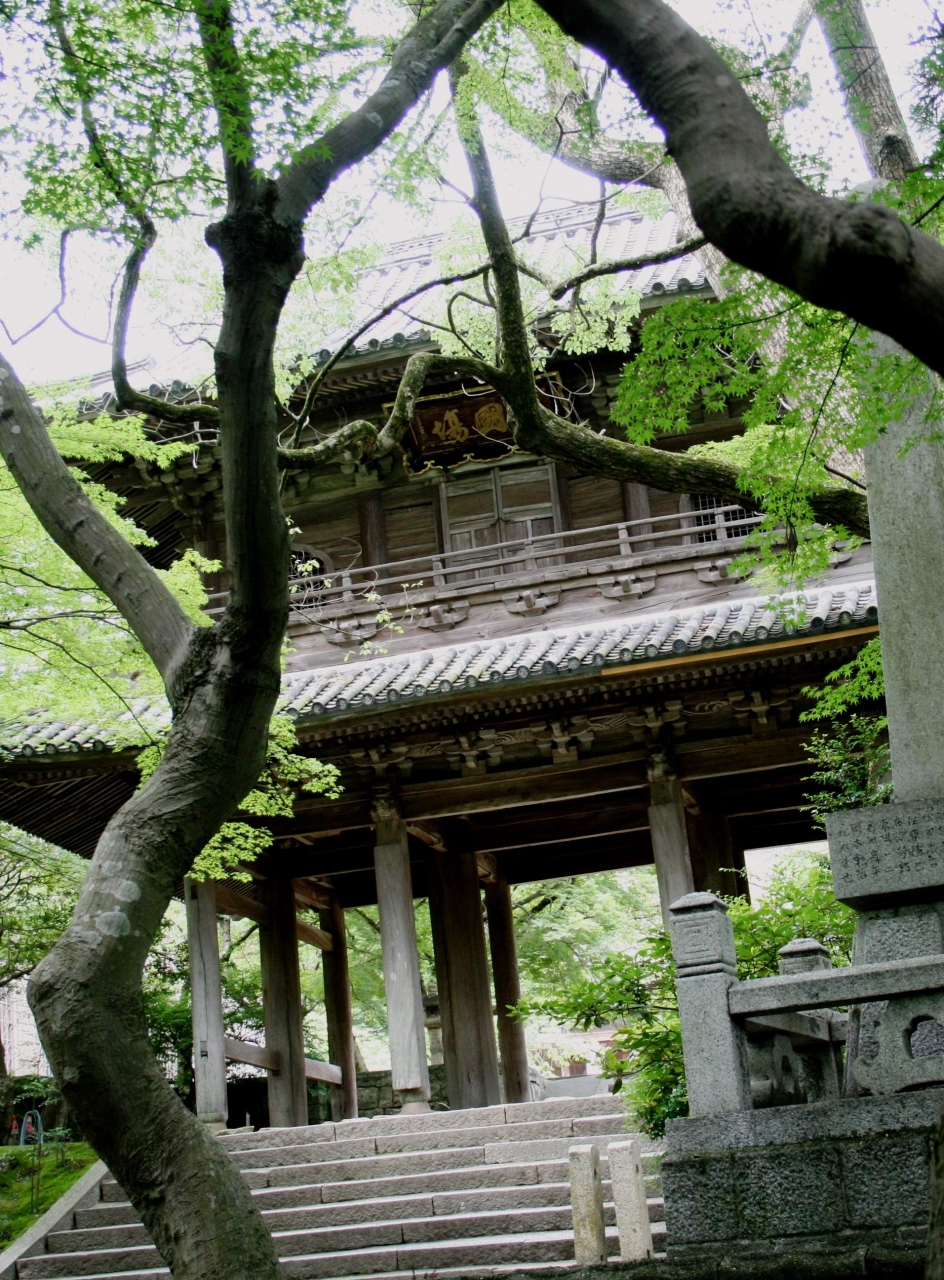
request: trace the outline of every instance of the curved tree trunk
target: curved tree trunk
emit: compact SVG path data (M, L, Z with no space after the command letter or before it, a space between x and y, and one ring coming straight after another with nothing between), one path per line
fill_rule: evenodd
M164 759L152 778L112 820L99 842L72 922L60 942L34 973L28 992L46 1051L80 1127L123 1186L178 1280L274 1280L280 1273L273 1244L235 1165L205 1127L180 1104L148 1047L140 984L145 959L175 887L205 844L257 779L264 764L268 724L280 688L280 652L288 610L288 534L278 495L272 350L283 301L302 260L300 227L287 228L262 214L229 217L211 231L227 275L224 319L216 356L221 419L226 526L234 592L224 620L212 629L196 631L172 681L173 727Z

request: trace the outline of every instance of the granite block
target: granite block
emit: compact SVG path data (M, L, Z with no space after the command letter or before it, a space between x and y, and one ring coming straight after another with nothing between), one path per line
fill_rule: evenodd
M833 1145L798 1145L773 1149L757 1149L734 1155L734 1183L740 1236L755 1239L775 1238L794 1235L824 1235L840 1230L845 1224L839 1152Z
M853 1227L927 1225L930 1213L930 1142L924 1133L876 1139L865 1142L848 1142L841 1145L840 1154L849 1225Z
M709 1241L727 1241L735 1239L738 1233L737 1202L734 1180L733 1160L728 1156L689 1158L679 1161L668 1158L662 1163L662 1179L666 1221L670 1244L682 1244Z

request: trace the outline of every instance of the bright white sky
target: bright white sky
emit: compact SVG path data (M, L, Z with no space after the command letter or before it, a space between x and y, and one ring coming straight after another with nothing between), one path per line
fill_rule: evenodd
M809 73L814 87L811 108L793 114L794 141L810 152L827 144L839 180L855 183L868 177L854 139L844 122L838 92L830 74L820 31L814 24L802 50L801 68ZM503 207L509 218L530 213L542 183L545 196L564 202L597 197L597 183L541 155L516 139L506 153L493 156ZM0 344L27 382L41 382L90 375L109 366L109 350L104 344L75 336L55 318L13 348L0 336ZM24 253L13 244L0 242L0 272L5 286L0 297L0 315L15 335L24 332L38 320L58 298L58 279L48 259ZM919 53L914 41L931 16L929 0L868 0L869 14L898 92L907 103L910 93L910 68ZM732 9L741 15L740 21L753 19L778 48L778 31L791 23L798 5L794 0L674 0L683 15L702 29L717 31L722 24L733 23ZM108 313L93 282L97 275L96 258L76 254L72 264L69 318L77 328L105 337ZM138 313L128 353L130 360L156 359L162 373L177 366L185 379L195 356L176 348L166 329ZM442 230L454 214L448 204L441 207L438 226L420 228L399 210L383 211L383 236L389 240L403 239L420 231ZM464 183L460 157L451 178ZM310 349L320 346L315 335Z

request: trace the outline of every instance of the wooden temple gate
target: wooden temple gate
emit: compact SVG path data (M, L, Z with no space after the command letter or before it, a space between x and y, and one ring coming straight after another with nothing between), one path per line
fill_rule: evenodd
M289 664L281 708L294 718L300 750L339 765L344 790L338 800L300 794L292 818L261 819L275 834L273 849L251 867L252 885L185 885L192 966L197 1107L206 1120L223 1120L226 1056L267 1069L272 1125L307 1123L306 1078L340 1083L343 1116L356 1114L353 1030L344 930L344 909L378 903L394 1087L407 1108L425 1108L429 1095L424 1020L413 919L414 899L429 899L449 1104L462 1107L529 1099L524 1029L505 1012L519 995L510 885L655 863L662 909L693 889L741 893L744 849L810 839L815 833L804 807L808 730L798 719L813 687L877 633L869 548L836 551L834 567L790 605L767 601L736 563L756 518L699 494L673 494L572 471L509 449L500 402L444 376L420 407L406 458L336 463L321 473L290 474L283 499L297 531ZM0 754L0 817L89 856L103 827L137 785L133 750L114 751L93 728L35 723L6 730ZM108 464L97 477L127 497L126 513L155 534L154 562L167 564L187 544L224 561L216 443L196 439L193 452L171 468ZM322 432L351 414L379 421L410 353L432 347L429 335L397 335L351 354L326 379L311 430ZM260 926L266 1032L264 1049L224 1039L215 925L219 911L254 919ZM622 359L609 355L548 362L556 398L594 394L577 405L593 429L606 430ZM297 948L300 940L323 950L331 1065L305 1062ZM702 285L695 261L683 259L636 283L648 306ZM740 429L737 413L707 415L693 408L696 439L722 438ZM211 581L210 613L224 604L227 581L223 572ZM318 928L296 918L299 908L320 913ZM667 448L685 447L688 435L664 441Z

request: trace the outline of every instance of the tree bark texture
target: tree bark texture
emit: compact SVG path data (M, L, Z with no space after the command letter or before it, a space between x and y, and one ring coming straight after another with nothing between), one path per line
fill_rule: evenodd
M891 85L862 0L816 0L816 14L825 35L853 124L871 172L883 180L900 183L920 164Z
M303 260L302 223L336 177L384 141L501 0L438 0L395 48L388 72L359 108L285 166L277 183L261 175L254 150L252 103L227 0L197 0L194 6L209 88L218 113L228 202L226 215L206 233L223 270L224 310L215 355L219 407L208 416L219 423L227 549L232 586L226 614L213 628L195 628L158 575L92 505L53 446L41 417L7 363L0 359L0 450L43 527L110 599L140 639L164 679L174 718L162 763L141 790L115 815L100 839L71 924L30 981L29 996L47 1055L77 1123L122 1185L177 1280L276 1280L281 1274L274 1245L235 1165L201 1122L180 1104L149 1049L141 996L143 964L175 887L257 779L265 760L269 721L279 692L281 647L288 611L289 535L280 502L273 350L284 301ZM148 211L131 196L95 130L83 68L69 62L68 35L61 12L51 18L67 36L60 48L84 109L81 121L93 162L136 229L126 269L113 363L124 403L136 402L128 382L121 344L141 265L152 240Z
M718 53L661 0L584 0L578 5L559 0L538 0L542 7L572 37L587 45L617 69L666 134L668 149L683 175L695 221L703 233L731 259L770 278L817 305L838 310L893 339L939 374L944 371L944 247L882 206L822 197L798 180L770 142L765 123Z

